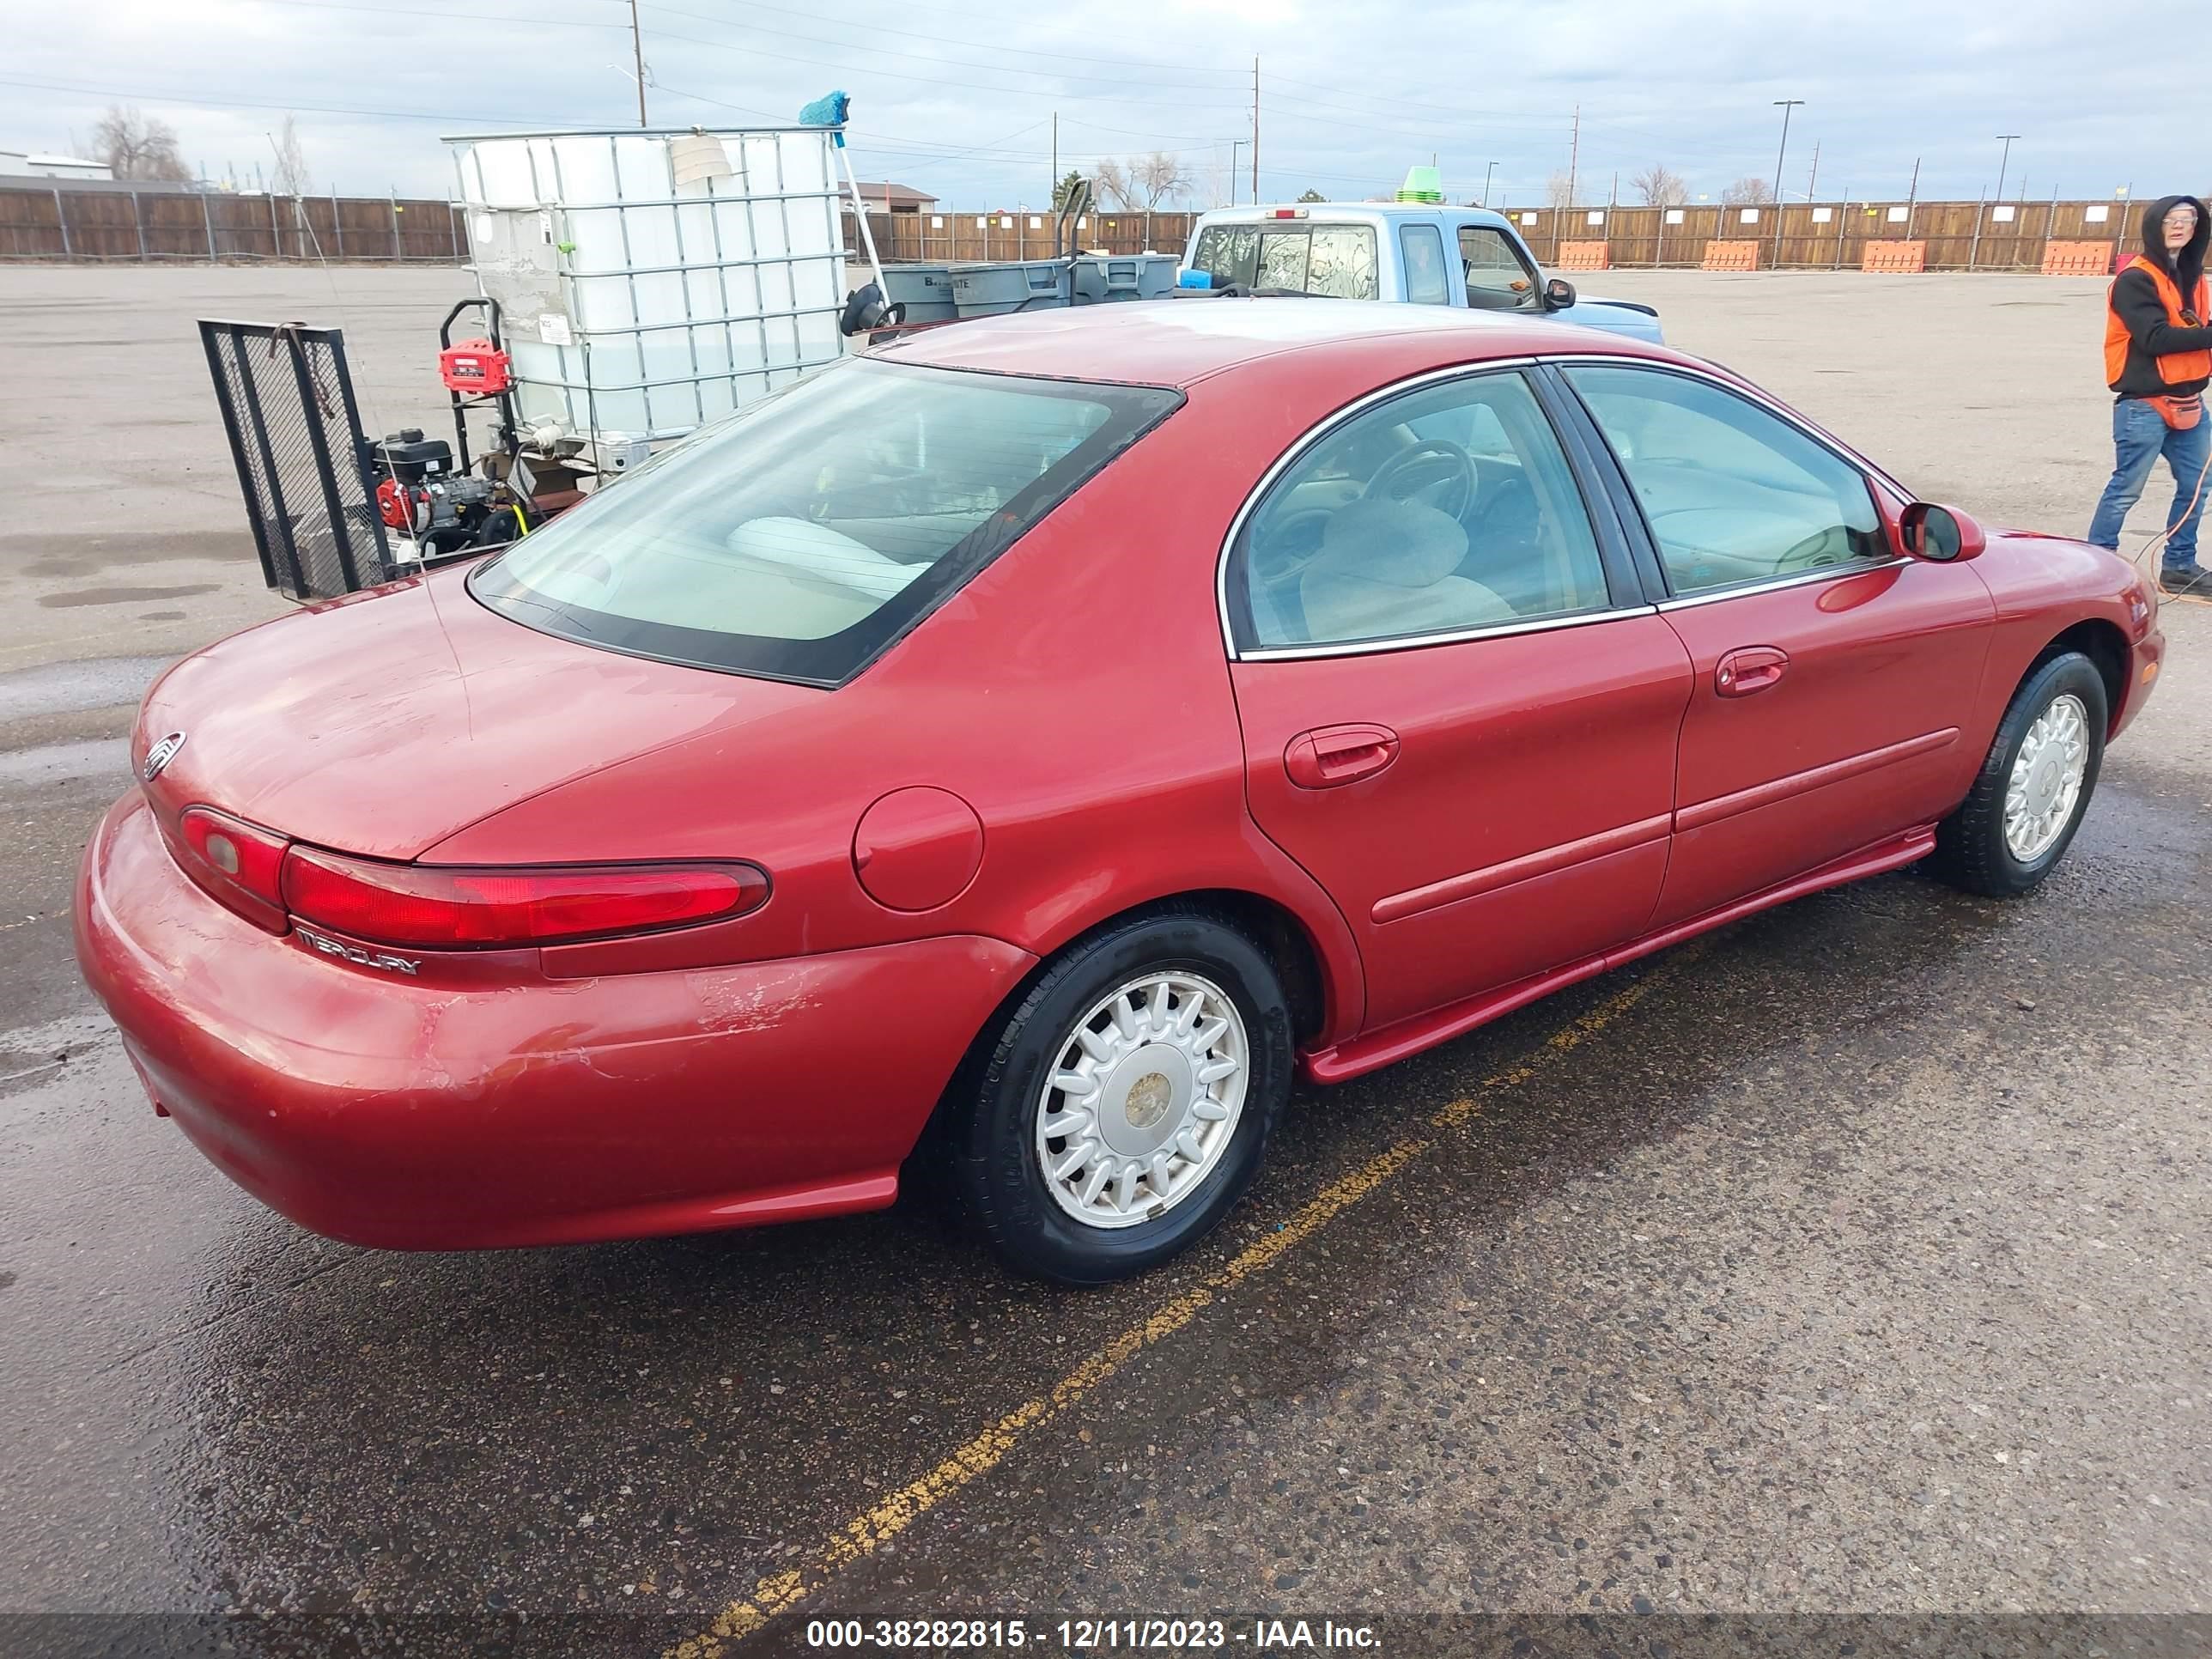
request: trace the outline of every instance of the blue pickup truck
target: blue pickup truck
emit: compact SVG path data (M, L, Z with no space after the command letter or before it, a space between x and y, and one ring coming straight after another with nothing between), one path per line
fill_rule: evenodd
M1431 204L1312 203L1294 205L1237 207L1208 211L1195 222L1182 262L1188 283L1248 293L1289 293L1528 312L1656 343L1662 342L1658 315L1652 307L1628 301L1580 296L1563 277L1547 279L1510 220L1497 211Z

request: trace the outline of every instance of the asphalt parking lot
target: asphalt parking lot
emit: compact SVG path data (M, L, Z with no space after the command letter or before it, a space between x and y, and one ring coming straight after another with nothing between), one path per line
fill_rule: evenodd
M260 586L191 321L201 314L342 323L371 424L435 423L434 324L465 279L453 271L0 271L0 1650L52 1653L325 1642L363 1651L740 1652L793 1643L809 1618L1249 1616L1615 1613L1682 1643L1684 1613L2175 1615L2205 1610L2212 1568L2212 606L2168 604L2169 667L2148 710L2115 750L2068 863L2027 902L1966 899L1911 871L1800 902L1531 1008L1455 1045L1333 1092L1302 1091L1254 1195L1189 1259L1142 1281L1082 1295L1012 1283L922 1201L860 1219L739 1234L502 1255L387 1255L326 1243L260 1209L156 1118L74 970L67 914L76 851L124 779L122 738L143 684L174 655L280 607ZM1674 341L1761 380L1938 499L2002 522L2079 533L2109 465L2108 399L2098 382L2100 283L2066 279L1605 273L1587 287L1658 304ZM1463 1629L1400 1633L1395 1651L1472 1651ZM2128 545L2155 529L2156 484Z

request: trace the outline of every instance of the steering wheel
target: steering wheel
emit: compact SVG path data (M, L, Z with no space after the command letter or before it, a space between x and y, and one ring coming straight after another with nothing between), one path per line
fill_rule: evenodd
M1363 491L1363 498L1407 501L1429 490L1442 489L1448 492L1428 504L1455 519L1462 518L1472 505L1478 489L1478 475L1473 459L1462 446L1442 438L1422 439L1389 458L1374 474Z

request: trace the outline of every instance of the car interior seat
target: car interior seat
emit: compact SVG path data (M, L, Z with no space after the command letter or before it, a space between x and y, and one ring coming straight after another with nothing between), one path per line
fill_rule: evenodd
M1468 550L1467 532L1456 519L1419 503L1364 498L1334 513L1323 533L1321 550L1300 577L1300 599L1308 635L1315 642L1344 641L1457 630L1512 619L1516 612L1493 589L1455 574Z

